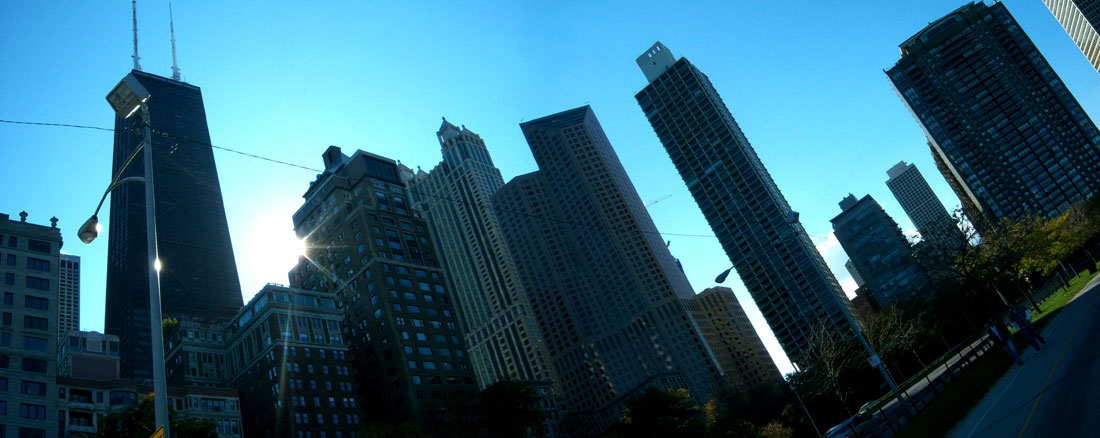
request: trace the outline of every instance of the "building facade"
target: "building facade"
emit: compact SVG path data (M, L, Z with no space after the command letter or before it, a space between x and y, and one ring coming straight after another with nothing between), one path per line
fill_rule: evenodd
M58 377L56 394L60 430L58 436L62 438L77 438L91 436L102 426L107 415L124 409L137 403L153 391L152 386L141 384L131 379L100 380L69 377ZM218 438L240 438L244 436L236 390L220 388L188 387L184 388L170 387L168 391L168 404L178 415L213 421Z
M130 73L151 95L147 102L152 143L153 163L155 187L158 256L161 262L160 283L163 317L200 318L219 308L238 309L243 303L200 88L188 84L135 70ZM120 337L122 374L136 379L152 379L144 184L124 184L113 191L111 195L105 330ZM142 117L135 115L129 118L116 117L112 177L118 174L142 140ZM143 175L142 151L121 172L122 177Z
M820 325L827 330L850 333L850 305L837 281L798 220L798 215L787 202L706 75L684 58L677 60L665 46L658 42L636 60L649 82L635 97L732 263L781 345L793 362L803 363L813 329Z
M19 221L11 220L7 214L0 214L0 274L3 278L2 289L3 300L0 304L0 419L0 436L12 436L41 438L58 434L58 413L56 405L57 340L61 235L56 218L51 218L51 227L26 222L27 212L21 212Z
M68 331L60 344L59 350L58 376L105 381L120 378L119 340L117 336L103 334L96 332Z
M691 298L688 304L695 318L700 324L703 335L714 354L724 373L727 381L731 387L746 389L761 384L783 384L783 378L760 339L732 290L725 287L711 287Z
M869 194L858 200L850 194L839 204L843 212L831 220L836 238L840 243L855 269L874 298L877 308L887 308L897 300L917 295L928 283L927 277L913 255L913 249L896 223Z
M232 384L240 393L243 428L248 436L265 437L351 438L363 427L357 401L356 385L349 364L350 356L340 329L344 317L333 295L327 292L309 291L268 284L251 299L226 326L227 363Z
M292 217L297 235L307 242L307 255L288 273L293 288L330 292L344 310L343 337L348 340L349 358L357 379L362 411L370 420L396 424L417 420L431 427L432 421L440 421L441 415L424 415L422 409L476 397L477 389L460 328L453 297L441 266L434 239L420 213L411 208L409 195L399 176L397 162L359 150L349 157L337 147L331 146L324 154L325 169L304 193L305 202Z
M80 257L67 254L60 254L60 261L58 315L58 341L64 338L67 332L80 329Z
M1050 217L1060 214L1068 204L1087 198L1100 190L1100 132L1007 9L1002 2L991 4L971 3L930 24L900 45L902 58L886 72L895 89L928 136L935 161L960 199L971 221L982 231L998 224L1002 218L1018 219L1032 215Z
M164 331L165 375L169 386L177 386L228 387L231 378L226 353L228 347L226 333L231 315L223 315L216 317L175 319L175 328L168 328Z
M1043 0L1045 4L1096 70L1100 73L1100 34L1097 29L1100 24L1100 0Z
M590 107L585 106L520 124L540 170L517 177L501 188L491 200L499 214L500 227L511 252L544 339L568 410L595 429L617 419L628 395L662 380L690 390L693 397L702 404L722 383L721 373L693 318L681 300L694 296L688 281L669 252Z
M438 249L458 306L458 313L464 329L470 358L481 389L502 379L536 381L552 379L553 375L547 352L521 282L517 276L511 254L501 234L496 212L491 206L491 198L504 184L500 171L495 167L483 140L473 132L444 121L437 134L442 149L443 161L429 172L406 173L410 196L416 208L424 213Z

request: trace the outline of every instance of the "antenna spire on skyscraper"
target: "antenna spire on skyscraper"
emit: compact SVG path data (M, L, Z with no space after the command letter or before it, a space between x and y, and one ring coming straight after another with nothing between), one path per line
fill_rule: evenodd
M133 34L134 52L132 57L133 59L134 67L133 65L134 70L142 71L142 70L139 62L140 58L138 54L138 39L137 28L136 5L136 0L132 0L133 20Z
M179 68L177 64L175 43L174 32L174 21L172 15L172 9L171 2L169 2L170 14L170 21L171 43L173 64L172 69L173 72L172 76L173 80L181 81Z

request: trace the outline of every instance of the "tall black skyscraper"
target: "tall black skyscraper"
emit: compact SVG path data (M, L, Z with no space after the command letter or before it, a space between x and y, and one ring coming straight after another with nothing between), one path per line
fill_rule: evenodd
M152 95L147 102L152 139L158 253L162 266L160 277L163 317L200 318L226 308L235 312L243 303L200 88L182 82L134 70L130 72ZM147 258L144 185L130 183L115 189L111 198L105 332L120 337L122 376L139 379L151 378ZM116 116L112 178L142 140L142 119L136 115L126 120ZM142 156L140 152L123 172L123 177L143 175Z
M844 312L851 312L851 307L841 288L798 220L798 215L787 202L707 77L685 58L675 59L667 48L659 42L636 60L650 83L636 95L636 99L725 251L782 347L795 363L803 361L813 329L823 326L827 330L849 332L849 323Z
M931 24L901 44L901 60L886 72L898 93L927 134L936 164L958 195L968 216L982 231L1005 217L1016 219L1030 215L1055 216L1068 205L1100 191L1100 132L1003 4L969 3Z

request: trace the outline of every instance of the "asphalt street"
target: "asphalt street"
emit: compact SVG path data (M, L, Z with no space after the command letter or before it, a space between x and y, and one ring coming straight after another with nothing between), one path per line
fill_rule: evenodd
M1048 343L1038 353L1029 347L1023 353L1024 365L1015 365L994 385L980 402L948 433L949 437L1087 437L1100 436L1100 347L1100 287L1100 276L1096 276L1076 298L1065 306L1041 332Z

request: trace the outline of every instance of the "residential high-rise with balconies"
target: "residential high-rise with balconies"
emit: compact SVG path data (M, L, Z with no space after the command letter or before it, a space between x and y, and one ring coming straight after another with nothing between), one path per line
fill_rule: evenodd
M148 107L152 143L130 159L132 152L142 143L142 117L116 117L112 177L121 172L122 177L143 176L142 155L150 150L153 155L157 248L160 268L160 289L163 316L181 319L202 318L213 312L235 312L243 303L201 92L197 86L135 70L129 74L149 92ZM149 309L149 276L147 251L145 185L122 184L112 192L110 210L105 333L120 336L122 377L139 379L152 379Z
M521 281L517 276L511 254L501 234L496 212L491 206L491 197L505 184L500 172L494 165L482 137L464 127L460 128L444 120L437 134L442 150L443 161L429 172L403 172L414 207L424 213L437 246L458 307L458 315L463 324L470 360L482 389L502 379L533 381L552 379L553 374L548 355Z
M685 58L677 58L659 41L636 60L650 83L634 96L725 251L782 347L793 362L804 364L812 332L822 327L826 330L851 333L849 318L851 307L840 286L798 220L798 214L791 208L706 75Z
M701 404L722 384L721 370L682 300L695 296L689 282L672 257L590 107L584 106L520 124L540 170L514 178L491 198L505 238L547 346L569 412L592 426L588 434L616 419L629 396L649 387L687 388Z
M1068 205L1100 192L1100 132L1002 2L988 6L983 3L970 3L935 21L900 45L901 59L886 72L898 94L925 131L937 166L959 196L968 216L981 233L998 224L1002 218L1018 219L1033 215L1052 217L1061 213Z
M369 420L398 424L409 421L438 422L444 415L424 409L475 397L477 389L455 310L454 298L441 266L434 238L420 212L412 209L395 161L362 151L346 156L334 145L324 152L325 169L304 193L305 203L292 215L295 231L307 244L306 254L288 274L293 288L328 292L340 302L344 315L342 333L349 346L349 360L358 383L360 407Z
M1044 3L1063 27L1095 69L1100 70L1100 32L1096 29L1100 28L1100 0L1043 0Z

